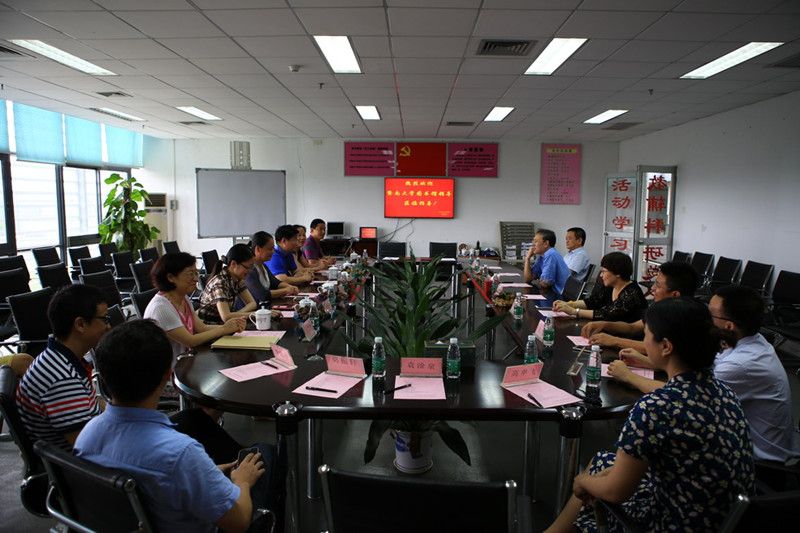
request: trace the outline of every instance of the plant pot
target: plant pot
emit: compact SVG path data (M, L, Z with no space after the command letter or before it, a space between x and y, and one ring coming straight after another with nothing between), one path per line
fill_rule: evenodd
M423 432L413 432L397 430L393 430L392 435L395 440L395 456L394 465L397 470L403 473L410 474L421 474L427 472L433 466L432 455L432 440L433 434L431 431Z

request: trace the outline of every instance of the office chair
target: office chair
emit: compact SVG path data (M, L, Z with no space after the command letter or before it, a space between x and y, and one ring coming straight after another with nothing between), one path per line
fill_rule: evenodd
M33 248L32 252L37 266L45 266L55 264L61 262L57 249L54 247Z
M177 243L177 241L167 241L162 243L164 249L164 253L179 253L180 249Z
M140 261L143 262L150 260L154 263L160 258L157 248L153 247L149 247L151 248L147 248L139 250Z
M130 268L135 284L137 292L143 292L148 291L154 287L151 278L151 272L154 262L153 260L148 260L130 264Z
M58 263L50 265L36 267L42 287L51 287L56 291L64 286L72 284L72 279L68 270L64 263Z
M388 241L379 241L378 246L378 258L381 259L387 257L398 257L402 259L406 257L406 242Z
M18 341L19 351L37 355L46 347L48 338L52 332L49 320L47 316L47 308L55 291L48 287L37 291L9 296L7 300L18 332Z

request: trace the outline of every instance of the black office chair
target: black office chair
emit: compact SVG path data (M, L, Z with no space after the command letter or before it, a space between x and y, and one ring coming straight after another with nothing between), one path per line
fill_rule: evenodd
M110 271L111 267L107 265L103 257L96 257L92 258L78 258L80 275L84 275L93 274L107 270Z
M80 282L84 284L94 286L100 289L105 295L107 300L106 302L108 306L118 305L123 308L129 301L124 301L117 286L114 277L109 269L91 274L80 274Z
M133 305L139 317L142 318L144 317L144 313L148 305L152 299L157 293L159 289L153 288L143 292L138 292L131 295L132 299Z
M455 242L450 243L442 242L429 242L429 257L433 258L441 255L444 258L457 258L457 243Z
M596 264L590 264L588 268L584 279L584 283L582 291L580 298L581 299L587 294L589 289L590 281L594 272L596 268ZM640 284L644 284L641 281Z
M180 251L177 241L167 241L162 243L164 249L164 253L179 253Z
M318 470L321 476L327 528L330 533L377 531L384 533L405 533L419 530L421 526L436 526L436 531L444 533L475 531L532 531L528 523L528 502L518 508L516 484L513 480L502 482L470 483L380 476L340 471L323 464Z
M98 245L99 249L100 257L102 257L106 265L112 265L112 259L111 254L117 252L118 250L116 243L112 242L110 243L102 243Z
M378 258L393 257L405 258L407 254L406 251L406 242L388 241L379 241L378 246Z
M688 263L692 260L692 256L689 252L675 251L673 254L672 261L675 262L683 262Z
M43 289L23 294L14 295L7 298L18 333L18 342L19 351L31 354L39 354L47 345L48 337L52 332L49 320L47 316L47 308L55 291L48 287Z
M714 263L714 255L700 252L695 252L691 259L690 264L701 280L701 284L706 284Z
M755 261L748 261L746 264L739 281L740 285L752 288L761 294L762 296L766 294L767 288L771 280L774 269L774 265L760 263Z
M58 263L50 265L36 267L42 287L52 287L56 292L59 288L72 284L72 279L68 270L64 263Z
M695 297L704 301L708 301L716 289L733 284L741 268L742 261L721 256L718 260L710 279L709 283L699 288L695 293Z
M34 453L33 446L26 429L21 420L15 401L15 395L17 384L17 378L11 366L1 366L0 371L0 413L8 428L10 433L22 456L24 469L22 482L20 484L20 495L22 503L27 511L38 516L47 517L48 513L45 504L48 485L47 476L40 458Z
M800 273L793 272L782 270L779 273L775 284L773 288L768 308L769 314L769 318L768 323L780 326L794 325L796 326L800 325Z
M17 347L17 342L13 341L5 342L9 338L17 334L17 328L16 328L11 314L10 307L6 300L8 296L30 292L29 284L25 271L21 268L0 272L0 345L4 346L10 349L11 346Z
M582 294L585 282L580 281L574 276L570 275L566 280L564 289L562 293L562 299L566 301L579 300Z
M107 314L109 317L109 324L111 328L113 328L125 322L126 319L124 314L119 305L114 305L107 308Z
M755 531L786 531L797 526L800 521L800 490L770 493L756 496L739 495L733 504L725 521L720 528L720 533L749 533ZM792 522L796 526L791 526Z
M19 255L15 256L5 257L0 257L0 272L17 269L19 268L23 269L26 277L26 281L30 281L30 274L23 256Z
M150 260L154 263L158 260L159 256L158 250L154 247L149 247L151 248L147 248L139 250L140 261L143 262Z
M61 259L56 248L54 247L33 248L32 252L37 266L45 266L60 263Z
M133 254L131 251L124 251L120 252L115 252L111 254L112 262L114 269L115 278L119 291L124 295L128 295L134 291L135 287L135 281L131 273L131 269L130 265L134 263Z
M215 250L210 250L201 253L201 256L205 272L210 279L211 275L215 266L219 260L219 253Z
M154 531L139 493L135 479L123 470L108 468L87 461L44 441L40 440L35 443L34 450L41 457L50 482L50 487L46 501L47 509L54 518L65 525L78 531L125 531L148 532Z
M80 246L68 248L68 254L70 258L71 268L71 275L73 279L77 280L78 276L81 272L79 260L82 259L89 259L91 256L88 246Z
M148 291L154 287L152 282L151 275L150 275L154 262L153 260L148 260L141 262L130 264L130 270L134 279L137 292L143 292Z

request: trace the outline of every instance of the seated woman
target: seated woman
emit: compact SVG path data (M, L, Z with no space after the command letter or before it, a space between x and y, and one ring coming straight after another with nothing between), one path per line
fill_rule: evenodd
M295 261L298 267L298 271L313 272L325 269L328 265L324 264L320 261L311 261L306 258L302 250L302 245L307 239L306 230L305 226L297 224L293 226L298 232L297 240L301 245L301 247L295 253Z
M143 318L154 320L165 332L171 343L174 357L190 348L205 344L222 336L242 331L246 324L246 317L231 317L221 326L209 326L198 317L191 304L189 297L195 289L199 275L194 256L184 252L163 254L152 267L151 275L154 286L160 290L147 305Z
M248 290L244 281L255 263L253 253L247 245L239 243L235 245L217 262L201 295L198 315L205 323L214 324L221 324L235 317L246 317L257 308L257 304ZM234 312L234 307L237 297L243 302L244 306Z
M616 443L616 453L599 452L591 462L588 470L575 478L572 497L547 532L596 531L591 502L596 499L621 504L628 515L641 524L643 531L717 531L738 494L752 494L754 489L754 467L748 426L739 402L734 393L714 377L711 369L722 334L714 325L708 308L692 299L675 298L657 302L646 312L645 343L648 358L654 367L665 371L669 379L663 387L643 396L632 409ZM621 525L610 515L608 531L621 531Z
M274 253L274 237L265 231L259 231L254 234L250 243L255 259L254 267L250 272L245 280L246 285L253 298L258 302L269 302L275 299L299 294L299 288L284 281L278 280L265 265L271 258Z
M613 252L604 256L601 261L600 277L602 282L596 284L590 296L584 300L566 301L556 300L553 305L554 310L564 312L572 316L594 320L633 322L640 320L647 306L647 302L637 283L631 281L633 267L631 259L628 255L620 252Z

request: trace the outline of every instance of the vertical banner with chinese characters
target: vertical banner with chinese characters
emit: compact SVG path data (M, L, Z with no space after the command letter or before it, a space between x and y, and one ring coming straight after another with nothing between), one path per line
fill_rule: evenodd
M637 177L632 175L611 175L607 176L604 234L604 254L612 252L621 252L625 253L633 258L635 239L635 227L637 219L637 205L639 181Z
M547 144L542 143L541 148L540 196L540 204L580 205L581 166L581 145Z
M669 260L671 256L672 246L672 234L674 210L674 191L676 167L658 167L640 166L638 169L641 186L640 200L641 204L641 214L638 234L636 260L636 270L639 281L650 281L658 274L661 264Z

